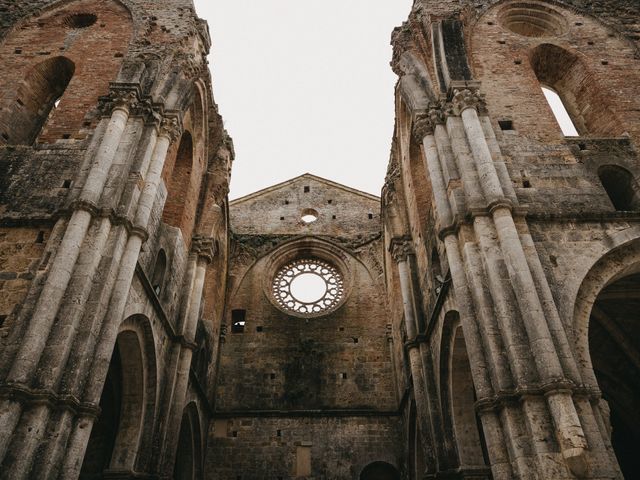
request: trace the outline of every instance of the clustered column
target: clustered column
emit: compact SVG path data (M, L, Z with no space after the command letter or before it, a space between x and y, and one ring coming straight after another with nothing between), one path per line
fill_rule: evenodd
M514 220L510 188L502 182L477 112L485 107L476 90L465 89L454 93L452 104L444 106L435 103L429 113L418 118L414 125L420 128L425 163L432 185L441 239L445 244L458 306L467 338L480 415L484 424L495 477L509 478L509 459L511 455L519 475L533 474L521 446L513 445L509 454L499 446L503 442L499 435L492 439L493 434L505 428L512 432L524 429L516 419L524 416L530 424L528 428L542 428L536 419L535 399L542 395L552 418L561 451L567 465L575 475L582 475L586 469L585 456L586 440L572 397L573 380L578 370L572 362L567 340L554 304L545 278L536 268L537 263L526 256L519 231ZM457 163L465 193L466 205L451 201L446 177L447 165L453 159ZM501 399L520 395L523 415L517 415L518 405ZM526 363L528 357L535 365L538 377L533 377ZM508 365L501 357L505 349L509 360ZM471 225L464 220L471 214ZM443 159L449 151L452 159Z

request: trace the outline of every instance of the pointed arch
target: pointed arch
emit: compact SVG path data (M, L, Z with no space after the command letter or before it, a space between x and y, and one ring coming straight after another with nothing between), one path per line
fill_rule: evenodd
M580 56L554 44L544 43L534 48L530 54L530 65L542 87L546 87L557 93L570 117L579 135L593 135L618 136L622 134L620 124L608 105L606 96L594 80L593 76Z
M99 97L109 92L109 83L115 81L133 35L133 20L129 9L117 0L78 0L69 2L59 2L33 16L26 17L15 25L0 42L0 102L0 143L19 144L31 144L35 141L42 143L85 138L98 119L91 115ZM52 57L42 62L40 52L50 52L52 44L59 48L59 57ZM57 99L61 99L57 109L51 108Z
M134 471L150 448L157 396L157 371L154 342L150 323L146 317L137 315L129 318L122 323L115 345L100 403L102 412L91 433L81 471L80 478L92 478L106 470Z

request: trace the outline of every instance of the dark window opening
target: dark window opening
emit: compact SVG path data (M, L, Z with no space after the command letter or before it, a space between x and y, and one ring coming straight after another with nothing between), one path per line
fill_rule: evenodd
M509 131L514 130L513 125L513 121L511 120L499 120L498 123L501 130L505 131Z
M282 436L282 432L281 430L277 430L276 435L278 436L276 437L280 437Z
M368 216L369 219L373 219L373 214L371 213L369 213Z
M161 294L163 287L167 264L167 258L164 249L160 249L157 255L151 280L153 290L158 297Z
M629 171L621 167L613 165L604 165L598 171L598 175L603 186L612 203L616 210L621 211L628 211L635 210L638 205L637 196L634 187L633 177Z
M0 315L0 328L2 328L3 327L6 320L8 316L6 315Z
M304 193L309 193L310 191L310 187L308 186L304 186Z
M40 244L44 243L45 233L44 231L39 231L37 235L37 237L35 243Z
M244 333L245 326L246 322L246 310L236 309L238 310L232 310L232 333Z
M263 328L262 326L258 326L257 328L256 326L256 331L260 333L261 332L263 332Z
M64 180L63 183L62 188L70 188L71 186L72 181L68 179L66 180Z
M273 380L277 379L276 378L276 374L275 373L271 373L270 375L270 379Z

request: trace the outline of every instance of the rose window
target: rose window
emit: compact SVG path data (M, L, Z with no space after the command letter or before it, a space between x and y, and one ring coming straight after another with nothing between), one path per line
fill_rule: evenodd
M301 315L315 315L327 313L338 306L344 295L344 283L342 275L334 266L324 261L313 259L300 259L283 266L276 274L272 286L272 293L277 303L284 309Z

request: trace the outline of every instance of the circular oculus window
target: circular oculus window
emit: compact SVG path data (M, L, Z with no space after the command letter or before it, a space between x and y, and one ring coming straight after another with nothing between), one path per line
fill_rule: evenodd
M275 300L281 308L292 313L305 316L315 316L328 313L336 309L343 298L345 293L343 277L336 267L324 261L315 259L300 259L289 263L277 271L272 284L272 293Z

